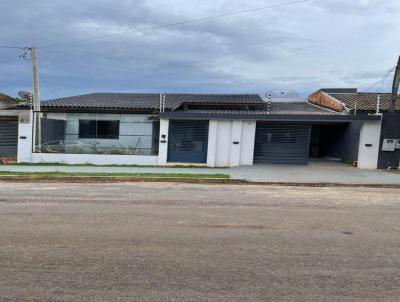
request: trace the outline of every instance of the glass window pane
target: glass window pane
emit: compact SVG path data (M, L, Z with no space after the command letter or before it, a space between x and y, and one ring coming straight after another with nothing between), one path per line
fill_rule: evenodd
M79 120L79 138L85 138L92 139L96 138L96 121L88 120Z

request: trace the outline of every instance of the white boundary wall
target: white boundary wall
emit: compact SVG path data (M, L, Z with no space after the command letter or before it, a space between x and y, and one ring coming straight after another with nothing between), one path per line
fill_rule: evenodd
M78 154L44 153L32 153L30 162L35 163L54 163L77 164L84 164L107 165L158 165L158 156L150 156L128 155L112 155L90 154Z
M362 126L360 133L359 145L358 162L358 167L361 169L377 169L380 144L381 125L381 121L365 121Z

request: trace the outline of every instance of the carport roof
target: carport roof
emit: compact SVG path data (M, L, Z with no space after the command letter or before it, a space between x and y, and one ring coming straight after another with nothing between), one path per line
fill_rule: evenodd
M273 102L267 109L251 110L219 109L194 109L182 110L171 112L166 112L160 113L160 117L179 119L232 119L259 120L282 121L314 121L337 122L345 122L359 120L380 120L382 116L376 115L358 115L342 114L320 107L314 105L307 102Z

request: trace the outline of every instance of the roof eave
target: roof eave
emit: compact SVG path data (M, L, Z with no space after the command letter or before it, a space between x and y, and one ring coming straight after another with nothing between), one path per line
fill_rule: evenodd
M45 107L41 106L41 112L62 113L123 113L130 114L128 113L137 114L152 114L159 111L158 109L146 108L131 109L127 108L92 108L86 107L88 108L82 107Z
M364 121L375 121L381 120L381 115L341 115L339 114L333 115L289 114L234 114L212 113L197 113L175 112L165 112L159 114L160 118L179 119L218 119L241 120L246 120L269 121L273 122L277 121L296 122L316 122L320 121L327 122L341 122Z

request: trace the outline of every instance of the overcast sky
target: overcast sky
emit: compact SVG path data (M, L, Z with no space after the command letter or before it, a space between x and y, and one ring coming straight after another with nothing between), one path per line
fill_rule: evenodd
M265 93L272 89L292 89L304 96L321 87L357 87L363 90L382 77L386 71L395 65L400 51L400 0L314 0L289 6L263 10L249 14L234 16L139 33L117 34L137 29L287 2L291 0L118 0L81 0L77 1L41 0L1 0L0 45L36 46L40 49L39 56L41 83L41 95L43 99L93 92L142 92ZM0 91L15 96L19 90L31 90L31 63L21 59L19 50L0 49ZM389 89L392 76L384 84L375 85L374 90Z

